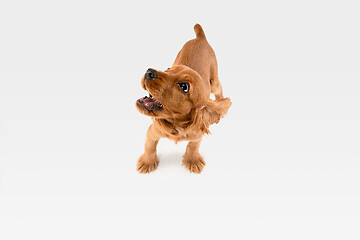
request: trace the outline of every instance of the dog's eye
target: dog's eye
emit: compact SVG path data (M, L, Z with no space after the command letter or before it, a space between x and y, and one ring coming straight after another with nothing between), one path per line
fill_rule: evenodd
M179 83L178 83L182 91L185 91L183 92L188 93L189 89L189 84L186 82L181 82Z

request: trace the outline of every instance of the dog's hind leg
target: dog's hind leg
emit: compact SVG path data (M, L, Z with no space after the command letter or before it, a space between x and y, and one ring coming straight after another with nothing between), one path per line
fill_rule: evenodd
M212 92L215 96L216 101L217 100L219 99L223 99L223 93L222 86L219 79L218 74L217 64L215 64L211 67L210 74L210 78L211 94Z

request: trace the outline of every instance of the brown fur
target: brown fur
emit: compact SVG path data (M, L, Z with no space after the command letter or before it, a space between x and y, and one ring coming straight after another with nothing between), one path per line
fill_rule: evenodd
M223 98L222 87L219 80L217 63L215 53L207 41L202 27L198 23L194 27L196 38L189 41L185 44L178 54L174 62L173 66L165 71L156 71L159 78L152 80L142 78L141 83L142 87L148 91L157 100L163 105L163 109L159 110L150 111L137 103L137 109L142 113L152 117L153 121L147 132L145 147L145 153L138 159L137 166L137 170L141 173L148 173L155 170L159 163L156 152L157 145L160 138L166 137L176 142L185 140L189 142L183 160L183 165L191 172L200 173L204 167L205 163L202 157L199 153L199 148L203 135L209 133L209 126L220 121L220 120L227 112L231 104L230 98ZM180 82L188 82L190 86L188 93L184 93L177 84ZM210 100L210 92L214 94L216 100Z

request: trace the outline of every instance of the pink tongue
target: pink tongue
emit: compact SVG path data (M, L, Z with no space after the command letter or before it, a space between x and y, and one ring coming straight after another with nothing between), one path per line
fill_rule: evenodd
M156 99L152 98L146 98L144 99L143 100L143 104L144 104L146 108L150 109L150 110L158 107L160 104Z

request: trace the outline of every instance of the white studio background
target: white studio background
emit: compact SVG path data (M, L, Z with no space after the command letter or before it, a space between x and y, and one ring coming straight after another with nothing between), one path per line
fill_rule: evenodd
M360 239L360 209L360 18L358 1L126 1L13 1L1 0L0 5L0 234L1 240L105 239ZM182 45L194 36L193 27L196 22L201 24L218 57L220 78L226 95L234 102L228 114L218 125L211 126L212 135L205 137L200 150L208 164L201 175L190 174L180 164L187 143L175 144L165 139L160 142L158 150L160 161L158 170L146 176L136 173L136 160L142 154L146 131L152 120L136 111L135 101L147 93L140 88L140 78L149 67L163 70L170 67Z

